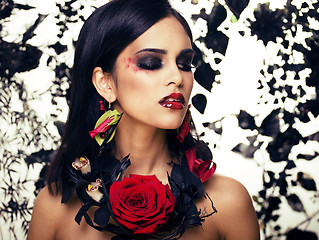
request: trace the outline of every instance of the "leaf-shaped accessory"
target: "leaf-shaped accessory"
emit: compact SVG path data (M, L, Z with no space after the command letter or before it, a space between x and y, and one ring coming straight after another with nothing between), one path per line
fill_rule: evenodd
M121 114L116 110L111 110L107 111L100 117L96 123L95 128L94 130L89 131L89 133L92 139L94 137L98 144L101 146L105 139L107 141L106 143L110 142L113 138L115 134L116 130L116 128L111 128L111 126L116 126L121 118L122 114Z

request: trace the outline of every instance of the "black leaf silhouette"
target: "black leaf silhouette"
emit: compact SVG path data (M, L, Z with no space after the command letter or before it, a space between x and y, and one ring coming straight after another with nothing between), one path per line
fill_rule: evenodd
M33 25L23 34L22 43L23 44L28 40L32 38L34 36L34 32L35 30L47 16L48 15L42 15L40 13L37 19Z
M287 174L285 172L281 172L279 176L279 178L277 184L279 187L279 193L284 196L287 194L287 190L288 184L286 178Z
M206 9L202 9L200 10L200 14L196 14L192 15L192 19L195 20L196 20L199 18L206 20L209 32L210 31L216 31L218 27L226 18L227 16L227 12L223 5L222 5L217 1L215 1L212 9L210 14L209 15L206 13Z
M285 168L286 169L288 169L286 170L292 169L296 167L296 164L293 162L295 161L289 160L288 159L287 164Z
M277 10L273 11L269 8L269 3L264 3L266 4L258 4L258 8L254 11L255 21L253 21L249 19L251 31L252 36L253 35L257 35L258 39L262 40L265 46L267 45L269 41L276 42L276 38L278 37L285 38L285 35L283 31L284 21L283 22L284 16L284 10L280 9L275 9Z
M1 0L0 5L0 19L3 19L10 16L12 11L14 7L14 4L12 0Z
M308 114L306 113L311 112L316 118L319 114L319 99L311 99L313 100L308 100L304 103L299 103L297 107L301 113L303 113Z
M229 37L224 34L223 32L216 30L214 31L208 31L207 35L203 38L199 38L198 40L202 41L200 42L204 41L207 47L207 48L211 49L215 52L218 52L222 54L223 55L225 55L229 40Z
M270 156L270 159L274 162L287 161L291 148L295 145L299 143L299 141L303 139L300 133L295 129L291 127L290 127L283 133L279 132L274 140L268 144L267 148L266 148Z
M239 124L239 128L240 127L243 129L248 129L253 130L257 128L254 117L250 115L250 114L243 110L240 110L240 112L238 116L237 116Z
M293 210L299 212L303 212L305 211L304 208L303 204L299 198L296 194L291 194L286 197L286 198L288 202L288 203Z
M47 163L51 162L53 156L54 150L45 150L43 149L38 152L34 153L33 153L25 159L27 165L32 165L36 163Z
M225 1L227 5L233 13L237 18L237 20L240 16L240 15L245 8L246 8L249 3L249 0L227 0Z
M210 15L208 16L207 23L208 27L208 31L216 31L217 29L224 20L226 19L227 15L226 9L217 1L215 1L215 2Z
M55 50L55 51L57 54L58 55L66 51L67 50L67 46L63 45L59 42L58 42L53 45L48 46L51 47Z
M221 135L223 130L222 125L221 127L221 123L220 121L217 121L213 122L210 123L208 122L203 123L203 126L215 131L217 134Z
M279 125L279 119L278 115L280 111L280 109L275 109L264 119L259 129L260 133L267 136L276 137L276 136L280 130Z
M289 112L285 110L284 110L283 114L284 112L283 120L290 125L292 125L295 121L295 114Z
M296 228L293 229L286 233L287 238L285 239L288 240L318 240L316 233L309 231L303 231Z
M196 94L192 99L192 103L195 108L202 114L204 113L207 103L207 100L205 95L201 94Z
M35 47L29 45L25 45L23 49L21 49L20 45L16 43L9 43L3 40L0 40L0 76L10 78L17 72L23 72L28 71L37 67L39 63L39 60L42 54L40 50Z
M315 182L311 175L302 172L298 172L297 177L297 181L301 186L307 190L312 191L317 191L316 183Z
M298 160L299 159L303 159L309 161L310 161L317 157L318 155L319 157L319 153L317 152L316 151L313 155L307 154L301 154L301 153L297 155Z
M244 143L239 143L239 144L235 146L232 150L234 152L238 152L245 156L247 158L252 158L254 157L254 153L259 149L262 143L258 143L260 144L256 146L243 144Z
M203 87L207 90L210 91L211 91L213 82L215 81L216 72L211 68L210 64L206 63L203 62L202 64L197 67L195 72L194 75L195 80Z

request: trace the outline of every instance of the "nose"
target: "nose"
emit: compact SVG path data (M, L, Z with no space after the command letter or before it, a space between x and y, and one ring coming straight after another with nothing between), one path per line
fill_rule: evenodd
M174 84L178 86L182 86L183 84L183 76L180 69L178 67L176 63L172 64L170 68L169 67L168 75L166 79L165 84L168 85Z

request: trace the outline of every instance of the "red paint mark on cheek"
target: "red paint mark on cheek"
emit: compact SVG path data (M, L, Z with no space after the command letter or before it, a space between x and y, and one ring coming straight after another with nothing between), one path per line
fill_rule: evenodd
M143 69L141 69L137 66L136 65L136 57L132 58L134 57L128 57L126 61L125 59L126 66L126 70L127 69L131 68L135 73L141 71L143 71Z

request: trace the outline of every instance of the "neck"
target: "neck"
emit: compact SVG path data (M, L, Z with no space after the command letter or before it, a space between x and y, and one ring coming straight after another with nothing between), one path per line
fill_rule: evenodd
M130 154L131 164L125 175L134 174L149 175L156 174L158 178L166 178L167 171L169 171L171 159L167 143L167 131L162 129L155 128L151 126L147 126L142 124L134 124L134 128L132 125L125 123L124 119L122 119L117 128L115 139L116 146L115 144L114 154L116 158L121 159L128 154Z

